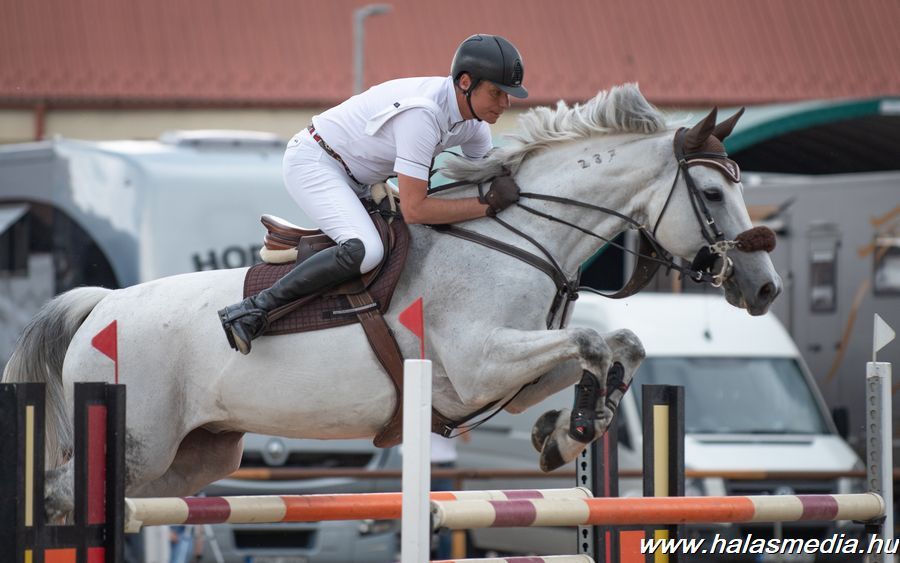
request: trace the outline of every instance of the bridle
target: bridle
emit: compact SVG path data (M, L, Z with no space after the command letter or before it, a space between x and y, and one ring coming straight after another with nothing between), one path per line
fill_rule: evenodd
M551 221L566 225L637 257L637 263L630 279L621 290L611 294L604 293L579 285L580 273L573 278L568 277L552 254L534 238L497 216L493 220L537 248L544 257L455 225L431 225L433 229L484 245L522 260L547 274L557 286L557 292L547 317L547 329L551 328L561 305L563 309L559 319L565 319L568 307L582 289L615 299L627 297L636 293L648 284L660 267L664 265L667 271L675 270L695 281L721 287L734 273L733 261L727 254L735 249L747 252L758 250L771 250L768 245L750 244L753 232L764 227L758 227L740 234L733 240L726 239L711 213L690 172L691 166L706 166L720 171L733 183L740 183L740 168L723 152L684 152L686 129L681 127L675 134L673 145L678 168L667 198L652 229L630 217L615 210L571 198L523 191L516 205L522 210ZM709 243L700 249L689 267L676 262L673 256L663 248L656 237L656 232L682 175L702 236ZM523 199L540 200L586 208L619 218L640 234L640 246L636 251L583 227L536 209L522 202ZM429 194L471 184L465 180L432 188ZM492 178L477 184L480 197L484 195L484 187Z
M727 253L739 246L740 235L734 240L727 240L710 212L705 200L689 171L691 166L706 166L720 172L734 184L740 183L740 167L723 152L696 152L684 154L684 138L688 130L682 127L676 133L673 145L678 168L670 193L653 229L654 237L674 191L679 175L683 175L693 210L700 226L700 232L709 245L700 248L691 265L692 272L682 272L698 282L706 282L715 287L721 287L733 274L733 262ZM720 267L719 272L712 272L717 256Z

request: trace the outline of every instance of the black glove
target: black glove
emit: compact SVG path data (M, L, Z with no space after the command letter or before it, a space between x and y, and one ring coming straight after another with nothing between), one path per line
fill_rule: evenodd
M494 216L498 213L519 200L520 190L511 175L503 175L495 178L492 182L489 190L480 201L489 206L487 213L488 216Z

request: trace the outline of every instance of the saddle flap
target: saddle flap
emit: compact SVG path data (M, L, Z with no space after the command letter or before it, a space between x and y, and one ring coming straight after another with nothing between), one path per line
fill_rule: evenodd
M378 268L363 276L322 294L302 298L296 302L283 306L269 315L270 326L266 334L284 334L329 328L357 322L355 315L345 313L350 307L347 301L347 295L359 293L367 289L380 310L384 312L388 309L394 289L402 272L409 244L409 232L406 224L398 219L389 224L378 215L373 217L386 244L386 258ZM254 265L248 270L244 285L244 297L253 295L270 286L294 267L295 263L273 264L262 263ZM323 235L310 237L309 254L320 244L322 248L335 244Z

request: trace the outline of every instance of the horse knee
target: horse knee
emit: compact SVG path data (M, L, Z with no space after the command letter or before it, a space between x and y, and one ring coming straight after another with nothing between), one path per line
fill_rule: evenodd
M573 329L573 340L576 346L584 368L593 371L597 371L600 373L605 373L606 367L610 362L611 350L604 338L594 329L580 327Z
M606 335L606 340L610 347L614 349L614 353L617 360L624 363L632 369L636 369L646 356L646 352L640 339L634 332L628 329L621 329L612 332Z

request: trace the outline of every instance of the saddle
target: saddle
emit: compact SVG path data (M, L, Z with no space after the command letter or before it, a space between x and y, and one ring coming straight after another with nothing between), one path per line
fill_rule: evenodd
M274 335L318 330L356 323L360 306L383 313L387 310L404 265L409 244L408 228L402 220L394 220L390 224L378 213L371 215L385 249L385 257L375 269L358 278L353 279L319 293L310 295L276 309L269 314L269 326L265 334ZM261 254L265 262L251 267L244 280L243 297L254 295L269 287L298 264L318 252L337 244L324 233L298 227L276 216L262 215L261 222L267 230ZM283 262L285 256L297 257L289 262ZM354 296L362 296L363 303ZM284 250L292 250L288 255Z
M397 402L392 418L373 440L377 447L389 447L400 443L402 436L403 357L392 331L383 318L383 313L387 311L406 260L409 243L409 229L397 212L383 209L372 202L363 200L384 245L385 257L375 269L360 277L280 307L269 314L269 327L265 334L274 335L310 331L360 323L376 356L389 375L395 387ZM267 230L261 255L266 262L252 266L244 279L243 296L247 297L269 287L296 265L316 253L337 244L321 231L301 228L275 216L263 215L260 220Z

